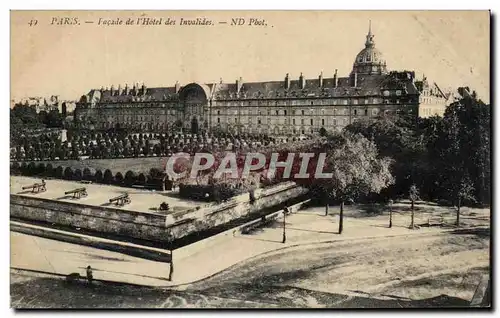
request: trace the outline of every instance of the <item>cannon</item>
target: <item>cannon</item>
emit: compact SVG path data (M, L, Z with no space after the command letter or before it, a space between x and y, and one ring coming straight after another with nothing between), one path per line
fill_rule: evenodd
M46 191L46 184L44 180L43 179L41 183L36 183L28 186L24 186L23 185L22 190L32 189L32 193L35 193L42 192Z
M110 203L114 203L113 202L117 205L122 206L131 202L131 201L128 194L126 192L125 194L115 197L109 200Z
M66 191L65 194L66 195L73 194L73 198L78 199L79 199L83 196L87 196L88 194L86 190L86 188L82 187L84 188L78 188L70 191Z

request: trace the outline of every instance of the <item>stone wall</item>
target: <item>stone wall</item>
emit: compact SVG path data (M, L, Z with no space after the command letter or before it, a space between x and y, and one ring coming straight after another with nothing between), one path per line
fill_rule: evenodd
M11 194L10 215L16 218L53 223L58 225L67 226L140 239L159 241L167 241L169 237L178 239L197 232L205 231L209 229L274 206L280 205L291 199L304 194L308 191L291 183L285 183L261 190L257 195L255 202L250 203L248 194L240 195L218 205L211 205L184 214L177 219L170 215L163 215L151 213L128 211L115 208L86 205L78 203L58 201L40 198L35 198L19 195Z

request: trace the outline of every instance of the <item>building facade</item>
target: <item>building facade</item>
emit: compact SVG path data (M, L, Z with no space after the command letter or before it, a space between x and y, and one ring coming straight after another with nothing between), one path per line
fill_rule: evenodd
M265 133L271 135L295 135L319 133L323 128L328 131L339 130L356 120L403 113L416 117L423 111L421 105L441 105L432 108L432 113L441 114L446 106L446 99L437 86L430 86L425 78L421 81L415 80L415 73L410 71L388 71L386 62L382 54L375 46L374 36L370 27L365 43L365 48L358 53L354 61L351 73L345 77L338 76L336 69L329 77L321 74L315 79L306 79L302 74L294 80L288 73L282 80L265 82L244 82L241 77L233 83L192 83L182 86L178 83L171 87L149 88L144 85L122 86L90 90L88 94L82 96L76 106L75 119L85 126L92 126L97 129L107 129L116 127L129 128L143 131L162 132L173 128L196 133L202 130L222 130L237 134L250 133ZM425 113L431 106L425 106Z

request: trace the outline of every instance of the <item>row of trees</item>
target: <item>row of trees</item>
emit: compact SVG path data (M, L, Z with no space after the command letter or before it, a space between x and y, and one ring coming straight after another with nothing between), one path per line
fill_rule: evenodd
M491 177L490 158L491 154L490 107L474 96L466 96L448 107L443 117L420 118L415 122L399 120L383 119L375 121L359 121L345 128L352 133L359 133L374 142L382 155L394 158L391 170L396 179L394 184L381 193L382 199L407 196L409 187L414 185L419 189L422 199L454 205L460 207L463 203L472 204L489 205L491 193Z
M26 132L33 129L50 128L63 128L63 119L62 115L57 109L49 112L41 111L37 113L35 108L27 105L17 104L10 110L10 120L11 142L14 144L18 144L18 142Z
M98 169L93 173L89 168L79 169L73 169L70 167L59 166L55 167L50 163L46 165L43 163L35 164L34 162L18 164L16 161L11 166L11 174L17 175L49 177L68 180L79 181L84 180L98 183L132 187L133 185L152 186L160 188L162 187L163 174L157 169L153 168L147 173L137 173L130 170L124 173L118 171L115 175L109 168L103 171Z

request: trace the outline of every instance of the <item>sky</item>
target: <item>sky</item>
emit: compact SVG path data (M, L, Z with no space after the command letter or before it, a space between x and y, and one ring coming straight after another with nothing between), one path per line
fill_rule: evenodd
M177 80L182 86L192 82L210 83L222 81L233 83L239 77L248 82L255 81L283 80L287 72L293 80L302 72L306 78L316 78L322 71L325 77L331 77L337 68L340 76L348 76L356 55L363 48L370 19L377 49L382 52L390 70L413 70L420 79L422 74L442 87L468 86L477 91L482 100L489 102L490 54L490 17L488 11L65 11L11 11L11 99L38 96L58 95L63 99L76 100L91 89L144 82L147 87L174 86ZM124 25L128 17L135 21L139 17L159 18L176 20L176 25ZM179 25L180 19L192 19L197 17L212 20L213 26ZM78 18L80 25L59 25L50 23L65 17ZM121 18L123 25L99 25L99 18L104 20ZM265 26L248 26L249 19L265 20ZM242 26L231 26L232 18L244 18L246 23ZM31 20L37 20L36 24L28 25Z

